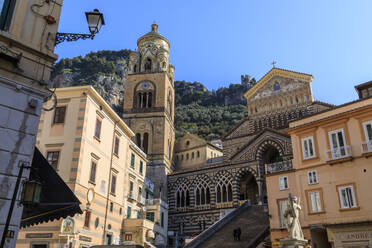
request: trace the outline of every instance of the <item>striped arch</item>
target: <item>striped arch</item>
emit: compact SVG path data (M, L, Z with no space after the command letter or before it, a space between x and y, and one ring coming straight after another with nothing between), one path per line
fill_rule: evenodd
M256 169L251 167L252 166L248 166L246 167L240 168L238 172L235 175L234 181L237 182L239 182L241 178L245 173L246 175L246 172L250 172L256 179L257 181L258 177L258 174Z
M282 156L286 153L284 153L284 148L280 144L273 140L269 139L268 139L264 141L259 145L258 146L255 158L256 161L261 161L266 150L270 147L275 147L278 151L281 156Z
M246 167L240 168L238 172L236 174L233 183L233 202L236 207L239 203L240 193L240 185L242 177L248 172L248 173L252 174L257 184L260 179L256 168L251 167L253 166L248 166Z

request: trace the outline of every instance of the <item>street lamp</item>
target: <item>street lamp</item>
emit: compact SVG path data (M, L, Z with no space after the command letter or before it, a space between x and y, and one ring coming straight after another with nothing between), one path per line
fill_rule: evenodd
M35 180L29 180L24 183L24 188L21 202L25 205L35 205L40 203L40 198L42 186L41 183Z
M95 34L96 34L100 31L101 27L101 26L105 24L103 15L98 9L94 9L93 11L85 13L89 28L90 34L69 33L58 33L56 34L55 45L65 41L75 41L79 39L83 39L84 40L90 38L90 39L94 39Z

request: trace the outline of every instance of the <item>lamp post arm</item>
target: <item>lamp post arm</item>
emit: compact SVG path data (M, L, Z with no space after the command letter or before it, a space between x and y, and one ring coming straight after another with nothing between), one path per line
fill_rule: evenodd
M56 45L57 45L62 42L67 41L76 41L80 39L86 40L84 39L93 39L95 35L94 33L88 34L70 33L56 33L55 44Z

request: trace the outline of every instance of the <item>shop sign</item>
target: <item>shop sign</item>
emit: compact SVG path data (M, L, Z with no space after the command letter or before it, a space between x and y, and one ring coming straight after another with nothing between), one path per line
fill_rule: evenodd
M89 242L93 241L92 240L91 238L86 236L80 235L79 238L79 240Z
M50 238L52 237L52 233L26 233L26 238Z

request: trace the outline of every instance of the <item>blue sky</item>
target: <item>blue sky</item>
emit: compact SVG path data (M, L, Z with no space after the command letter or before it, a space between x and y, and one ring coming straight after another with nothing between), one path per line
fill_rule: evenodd
M65 42L57 46L56 51L60 58L83 56L91 51L105 50L136 49L136 39L150 30L150 26L155 20L159 27L159 32L169 39L171 43L170 59L175 68L175 80L199 81L211 90L234 83L240 83L240 74L247 74L259 79L272 67L270 63L277 60L277 67L311 74L315 77L312 86L315 99L335 104L356 100L357 96L354 89L354 85L372 80L372 1L368 0L310 0L306 1L286 0L183 0L98 0L64 0L59 28L59 32L88 32L84 12L97 8L104 13L106 24L95 39L75 42Z

